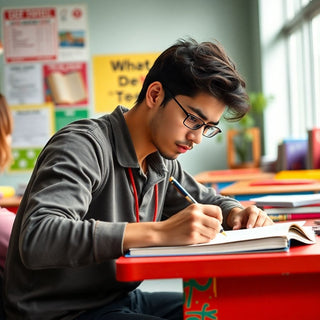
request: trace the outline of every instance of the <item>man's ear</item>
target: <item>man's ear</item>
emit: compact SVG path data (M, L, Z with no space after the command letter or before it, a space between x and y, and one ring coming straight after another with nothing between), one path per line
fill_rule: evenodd
M164 91L161 82L157 81L156 81L152 83L151 83L148 88L146 94L146 103L148 107L160 106L164 98Z

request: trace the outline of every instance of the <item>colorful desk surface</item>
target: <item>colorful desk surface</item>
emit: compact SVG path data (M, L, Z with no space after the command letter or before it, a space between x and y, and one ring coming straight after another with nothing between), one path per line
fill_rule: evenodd
M291 248L289 252L275 253L262 253L227 255L190 256L130 258L120 257L116 263L117 280L122 281L137 281L145 279L183 278L184 302L184 320L191 320L202 319L208 320L212 319L225 320L264 320L301 319L316 320L320 319L318 308L320 297L320 237L317 237L317 244Z
M204 184L209 184L225 182L229 182L245 180L258 179L270 179L274 177L275 173L270 173L264 172L258 168L245 168L243 169L230 169L224 170L208 171L202 172L194 176L197 181Z
M312 183L290 184L271 184L273 183L262 185L257 185L257 180L248 180L244 181L239 181L232 184L220 190L220 194L227 196L249 195L264 194L292 193L309 193L320 192L320 182L316 181Z

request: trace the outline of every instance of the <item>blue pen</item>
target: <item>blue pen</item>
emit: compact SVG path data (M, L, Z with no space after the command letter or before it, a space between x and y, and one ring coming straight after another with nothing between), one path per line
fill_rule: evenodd
M181 194L186 198L189 203L194 203L196 204L197 202L188 192L172 175L169 179L169 180L172 184L178 191ZM224 234L226 237L226 234L223 228L221 228L220 233Z
M171 176L169 179L169 180L172 184L178 191L180 193L186 198L189 203L197 203L197 202L187 191L175 178Z

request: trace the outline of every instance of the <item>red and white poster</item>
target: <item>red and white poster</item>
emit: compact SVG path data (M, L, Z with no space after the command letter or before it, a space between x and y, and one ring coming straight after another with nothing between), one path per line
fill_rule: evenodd
M88 60L89 55L88 50L88 37L87 14L86 6L81 4L71 5L57 6L58 20L58 37L59 41L58 46L59 53L58 60L61 61L83 61Z
M5 59L7 63L25 62L49 60L56 60L58 55L58 48L57 19L57 10L53 7L32 7L28 8L19 8L3 9L3 30Z

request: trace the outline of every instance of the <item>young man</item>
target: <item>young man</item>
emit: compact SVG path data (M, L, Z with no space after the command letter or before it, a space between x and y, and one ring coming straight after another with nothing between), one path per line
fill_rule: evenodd
M182 293L143 293L135 289L140 283L120 283L115 280L115 260L122 255L131 247L193 244L206 242L215 237L222 227L232 229L273 224L264 212L253 206L245 209L235 200L215 194L214 190L199 184L182 169L176 158L201 142L203 136L211 137L220 132L217 125L226 108L234 118L239 118L245 114L248 108L245 85L232 63L220 46L209 42L199 44L192 40L178 42L161 54L149 72L135 106L130 111L120 106L111 114L98 119L84 120L68 125L51 138L39 158L17 214L7 258L5 290L5 305L8 319L182 319ZM174 176L192 195L200 203L190 205L169 182L170 176Z

